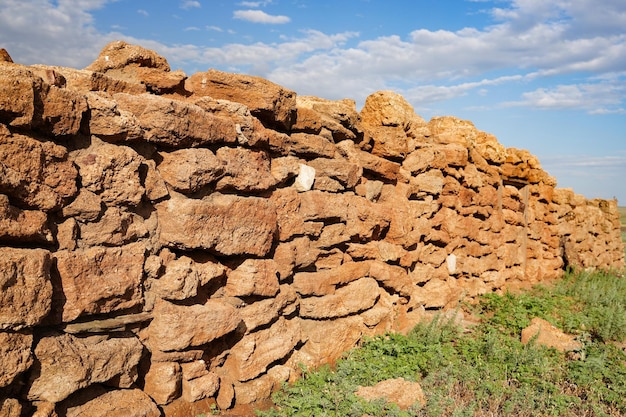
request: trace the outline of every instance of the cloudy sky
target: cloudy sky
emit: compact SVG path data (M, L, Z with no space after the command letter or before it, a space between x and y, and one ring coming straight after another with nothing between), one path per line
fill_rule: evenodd
M192 73L213 68L262 76L302 94L332 99L354 98L359 110L368 94L388 88L404 95L424 119L447 114L472 121L479 129L495 134L504 146L527 149L539 157L544 169L557 178L559 187L570 187L590 198L618 198L621 206L626 204L626 0L270 0L254 1L186 0L0 0L0 47L5 47L16 62L27 64L39 63L83 68L95 59L106 42L119 39L153 49L167 58L172 68Z

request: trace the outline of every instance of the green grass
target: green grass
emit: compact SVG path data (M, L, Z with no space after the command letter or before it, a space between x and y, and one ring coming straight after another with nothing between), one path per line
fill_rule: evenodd
M333 368L326 366L314 371L303 370L303 378L274 394L275 409L256 413L264 417L290 416L513 416L626 416L626 355L617 343L626 340L626 279L623 274L583 273L569 276L550 287L537 287L523 294L487 295L478 306L466 307L482 320L470 332L464 333L451 322L439 318L429 323L421 323L407 335L388 334L368 339L359 347L347 353ZM395 405L379 401L367 402L354 394L358 386L370 386L382 380L399 377L419 382L428 400L425 406L401 410ZM579 359L572 359L563 353L531 343L524 346L520 341L520 331L535 317L542 317L575 336L584 344Z

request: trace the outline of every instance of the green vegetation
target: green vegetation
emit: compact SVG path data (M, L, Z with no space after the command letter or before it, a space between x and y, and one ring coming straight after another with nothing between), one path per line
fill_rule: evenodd
M480 318L480 323L465 333L451 321L440 318L418 325L409 335L388 334L368 339L359 347L347 353L334 367L326 366L314 371L303 370L303 378L291 385L287 385L273 396L277 408L256 413L264 417L290 416L521 416L626 416L626 354L623 349L626 338L626 279L623 273L570 274L550 287L541 286L523 294L487 295L478 306L464 306L468 311ZM415 405L408 410L400 410L396 405L378 401L367 402L354 394L358 386L370 386L382 380L399 377L420 382L427 399L425 407ZM544 318L577 338L584 345L576 357L531 343L524 345L520 342L520 331L535 317Z

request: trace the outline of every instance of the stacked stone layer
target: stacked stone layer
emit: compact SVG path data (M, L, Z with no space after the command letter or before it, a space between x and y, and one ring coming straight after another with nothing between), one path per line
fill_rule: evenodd
M312 367L335 359L366 335L408 330L427 309L442 309L487 293L526 286L560 277L566 267L610 269L625 266L616 201L588 200L570 190L555 188L555 182L528 151L506 148L468 122L447 116L424 121L399 94L381 91L370 96L360 113L352 100L333 101L303 96L263 79L212 70L190 76L171 70L163 57L137 46L114 41L87 69L19 65L4 57L0 69L0 414L159 416L193 411L214 402L222 409L266 398L283 382L298 378L299 363Z

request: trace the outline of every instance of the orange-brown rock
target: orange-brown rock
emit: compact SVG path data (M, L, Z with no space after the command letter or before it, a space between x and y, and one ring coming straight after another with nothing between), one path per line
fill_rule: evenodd
M0 62L4 62L13 63L13 61L6 49L2 48L0 48Z
M11 205L7 196L0 194L0 241L17 243L34 242L42 242L40 243L52 242L52 234L48 225L48 217L45 212L34 210L22 210Z
M142 391L138 389L129 389L109 391L101 389L88 390L81 392L70 400L63 402L60 408L65 416L70 417L93 416L128 417L160 417L161 413L159 409L153 401Z
M225 174L225 164L211 150L203 148L197 149L182 149L171 152L163 152L159 154L163 159L157 168L159 173L165 182L169 184L174 190L185 193L193 193L205 186L215 182Z
M273 260L252 259L248 259L227 275L227 281L224 290L227 295L241 297L256 295L255 296L273 297L279 292L279 279L277 265Z
M63 250L55 253L55 257L64 299L57 302L56 308L61 309L61 319L66 322L71 321L83 315L98 314L131 308L142 303L142 286L143 264L145 257L145 246L141 243L133 243L128 245L119 247L95 247L73 251Z
M581 349L582 345L579 341L575 340L575 337L564 333L554 326L545 320L538 318L533 318L529 326L522 330L521 337L522 343L526 344L532 341L536 344L554 348L562 352L573 351L577 351Z
M11 329L16 330L37 325L47 316L51 309L53 289L50 279L51 258L48 250L38 249L23 249L0 247L0 294L0 329Z
M191 347L201 346L231 332L237 328L241 321L240 316L232 305L220 300L209 300L204 304L194 304L189 306L179 305L166 301L158 301L155 305L153 312L154 317L148 328L149 346L157 350L166 351L181 351Z
M194 200L175 197L156 205L160 226L160 240L164 245L186 249L207 249L225 255L241 255L245 254L264 256L270 251L277 226L276 221L276 211L271 201L262 198L252 197L247 198L215 193L201 200Z
M426 405L426 398L422 390L421 385L417 382L407 381L403 378L391 379L382 381L370 387L364 387L360 386L355 393L358 396L370 401L378 399L383 399L387 402L396 403L401 410L406 410L415 405L423 406Z
M13 382L15 378L30 368L33 362L33 356L31 351L33 339L32 333L23 331L19 332L10 332L0 331L0 388L5 387Z
M137 338L130 334L125 334L111 339L99 335L81 338L66 334L54 334L43 337L34 348L35 360L34 367L36 371L30 374L27 395L30 400L41 400L55 403L63 400L73 393L80 389L96 383L106 383L122 388L129 388L135 381L137 376L136 369L143 352L143 347Z
M185 84L186 89L198 96L209 96L215 99L223 99L243 104L249 108L251 113L269 127L276 127L280 129L289 130L295 121L296 115L296 93L259 77L227 73L213 69L203 73L197 73L188 78Z
M157 404L162 405L170 403L181 395L182 379L181 365L177 362L152 362L145 376L145 381L143 391L153 399Z

